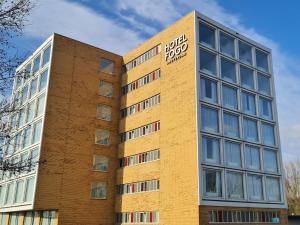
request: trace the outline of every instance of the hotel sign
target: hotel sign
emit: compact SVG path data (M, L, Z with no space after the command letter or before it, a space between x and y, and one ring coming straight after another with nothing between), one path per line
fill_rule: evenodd
M165 61L169 64L185 56L188 48L187 38L186 38L185 34L182 35L176 38L172 41L166 44L165 47Z

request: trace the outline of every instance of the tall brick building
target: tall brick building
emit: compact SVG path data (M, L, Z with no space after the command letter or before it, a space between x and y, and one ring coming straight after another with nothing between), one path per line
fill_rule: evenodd
M0 225L92 225L135 224L192 225L223 224L263 224L267 223L286 224L286 204L282 173L282 165L271 54L269 49L196 12L192 12L127 54L122 56L55 34L51 37L22 64L16 71L28 71L31 75L26 79L16 79L13 89L13 104L22 107L19 112L11 115L12 134L5 147L4 159L22 163L31 160L41 162L28 170L16 174L4 173L1 178L0 197Z

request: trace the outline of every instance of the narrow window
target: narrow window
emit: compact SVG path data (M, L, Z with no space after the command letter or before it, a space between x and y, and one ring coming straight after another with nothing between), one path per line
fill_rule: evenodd
M236 66L234 62L227 60L223 58L221 60L221 74L223 79L230 82L236 83Z
M235 143L226 141L225 144L225 151L226 163L228 166L235 167L241 167L241 149L240 144Z
M239 41L239 58L241 62L252 65L252 50L251 46L243 42Z
M222 32L220 32L220 51L225 54L231 57L235 57L234 39L234 38Z
M200 70L211 75L216 75L216 55L207 51L200 49Z
M258 136L257 125L257 121L250 119L248 119L244 118L243 122L244 134L244 138L249 141L256 142L258 141Z
M224 116L224 135L232 137L238 137L240 136L239 125L239 117L232 114L224 113L223 118Z
M223 104L224 106L229 108L236 109L238 108L237 93L237 89L229 87L230 86L224 85L222 87L222 94Z
M210 197L221 197L222 195L222 187L221 176L221 172L217 170L207 169L205 169L205 196Z
M43 55L42 66L46 65L48 63L50 59L51 47L51 45L50 45L44 50Z
M266 180L266 189L268 190L267 193L267 200L272 201L281 201L280 186L280 182L278 178L271 177L267 177Z
M269 72L268 55L268 54L261 51L257 49L256 50L256 65L259 70L261 70L265 72Z
M272 94L271 93L270 83L270 79L266 76L261 74L262 73L258 73L257 75L258 81L258 91L263 94L268 95Z
M255 99L255 95L254 95L246 92L242 92L242 108L243 112L251 115L256 115L256 108Z
M214 103L217 103L217 83L211 80L203 78L201 78L201 99L207 101Z
M267 145L271 145L273 146L275 145L275 141L274 126L270 124L263 123L261 124L262 134L262 143Z
M240 73L241 85L246 88L250 89L254 89L254 79L253 70L243 66L240 66Z
M250 200L263 200L262 180L262 176L252 175L248 175L247 181L248 183L247 188L248 186L248 195Z
M213 28L212 27L200 22L199 25L199 37L200 43L207 46L208 47L215 48L215 29Z
M272 120L273 119L272 106L272 101L265 98L260 97L260 111L259 109L260 113L260 116L266 119Z
M48 79L48 69L46 70L41 74L40 79L39 87L39 91L41 91L46 88Z
M261 168L260 165L260 152L258 147L250 146L251 145L246 145L245 150L245 163L247 168L250 169L259 170Z
M220 147L219 140L215 138L207 137L203 137L202 142L203 155L205 162L216 163L220 163Z
M218 115L218 111L214 109L202 106L201 113L201 125L202 129L207 131L214 132L219 132L219 127L218 122L219 124Z
M235 173L229 172L226 174L227 186L227 197L230 199L243 199L244 197L243 179L243 175L239 173Z
M267 172L271 172L276 173L278 172L277 157L277 152L273 150L265 149L264 150L264 155L263 153L264 163L264 170Z

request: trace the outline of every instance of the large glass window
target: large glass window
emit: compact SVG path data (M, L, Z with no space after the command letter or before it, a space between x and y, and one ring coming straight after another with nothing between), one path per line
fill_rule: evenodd
M226 108L227 107L234 109L237 109L238 107L237 93L237 89L229 87L230 86L224 85L222 87L222 94L223 104Z
M254 175L248 175L247 181L248 185L247 184L248 190L248 195L250 200L263 200L263 191L262 180L262 176Z
M222 188L221 175L221 171L210 169L206 169L204 170L205 176L205 183L204 187L205 187L204 193L205 191L204 195L208 197L221 197L222 195Z
M266 178L267 200L272 201L279 201L281 200L280 187L280 182L278 178L270 177L268 177Z
M219 139L208 137L206 136L202 138L202 143L203 157L205 162L214 163L220 163L220 146Z
M16 192L15 201L16 203L20 203L23 202L23 198L24 186L24 181L22 180L18 181L17 180L16 187Z
M55 211L43 211L41 218L41 224L39 225L54 225L55 221Z
M6 194L6 187L7 186L4 185L0 186L0 205L1 207L4 203Z
M100 62L100 71L105 73L112 74L114 73L114 62L110 60L103 58L102 58Z
M240 73L241 85L246 88L254 89L254 79L253 70L243 66L240 66Z
M41 74L40 79L39 87L39 91L41 91L46 87L48 79L48 69L46 70Z
M32 143L34 144L39 142L41 137L41 132L42 132L41 128L42 126L42 122L40 121L34 124L33 136Z
M264 163L264 170L267 172L278 172L277 154L277 152L273 150L264 149L263 159Z
M19 218L19 214L14 212L10 213L9 219L9 223L7 224L12 225L18 225L19 223L18 224L19 220L18 222Z
M261 168L260 165L260 151L258 147L250 146L251 145L246 145L245 148L245 164L246 168L250 169L259 170Z
M33 177L29 178L28 178L26 182L25 198L25 200L24 198L25 202L27 202L32 201L33 197L34 184L35 178Z
M226 176L227 192L227 197L230 199L243 199L244 197L243 179L243 175L239 173L227 172Z
M257 142L258 140L258 134L257 125L257 121L250 119L248 119L244 118L243 121L244 134L244 138L249 141Z
M32 101L32 102L28 104L27 109L27 120L25 121L30 122L33 120L35 113L35 101Z
M27 85L25 86L24 87L22 91L21 104L22 105L26 102L28 95L28 85Z
M30 88L30 92L29 95L30 93L30 98L36 93L37 89L37 78L33 78L35 79L32 79Z
M257 73L258 83L258 91L263 94L270 95L271 91L270 86L270 80L267 76L260 74L262 73Z
M11 204L13 203L14 187L14 183L11 183L7 185L7 189L6 194L5 204Z
M234 38L222 32L220 32L220 51L225 54L232 57L235 57L234 39Z
M39 69L40 67L40 59L41 59L40 55L38 56L34 59L33 72L34 75Z
M227 60L223 58L221 58L221 74L223 79L228 81L231 82L236 83L236 66L234 62Z
M25 122L26 116L25 118L26 114L26 111L23 107L20 111L19 116L19 123L18 123L20 128L21 127L25 124Z
M256 112L255 95L254 95L246 92L242 92L242 111L248 114L255 115L256 113Z
M91 190L91 198L94 199L106 199L107 192L106 187L106 183L100 182L98 183L92 183Z
M36 115L37 117L43 114L44 110L45 102L45 94L44 94L40 96L37 101L37 108Z
M199 39L200 43L212 48L215 48L215 32L216 30L212 27L200 22L199 25Z
M243 42L239 41L239 58L241 62L252 65L252 50L251 46Z
M107 121L111 121L112 117L111 119L112 108L111 106L103 105L99 104L97 107L97 119L99 119Z
M257 49L256 50L256 65L258 69L263 71L267 72L269 71L268 60L268 54L265 53Z
M30 138L31 140L31 126L28 126L24 131L24 136L23 147L25 148L29 146L31 142Z
M272 106L272 101L265 98L260 97L259 99L260 103L260 107L259 112L260 112L260 116L266 119L270 119L271 120L273 119Z
M104 156L98 155L94 155L93 162L93 170L101 171L105 172L108 171L108 158Z
M274 126L270 124L263 123L261 124L262 136L262 143L268 145L273 145L273 146L275 145L275 141Z
M28 211L25 213L24 220L24 225L34 225L34 217L35 213L32 211Z
M224 135L232 137L238 137L240 136L239 127L239 117L235 115L226 113L225 112L223 116L224 120Z
M217 83L211 80L203 78L201 78L201 99L207 101L214 103L217 103Z
M100 81L99 86L99 95L107 97L112 97L113 95L113 87L112 83L106 82L104 81Z
M42 66L43 66L49 62L50 58L51 49L51 45L50 45L44 50L43 55Z
M207 51L200 49L200 70L204 72L212 75L216 75L216 55Z
M210 108L203 106L202 105L201 112L201 128L204 130L212 132L219 132L219 125L218 114L218 110Z
M98 129L96 131L96 138L95 143L101 145L109 145L110 143L110 132L108 130Z
M241 167L241 149L240 144L235 143L227 141L225 143L225 153L226 163L228 166L237 167Z

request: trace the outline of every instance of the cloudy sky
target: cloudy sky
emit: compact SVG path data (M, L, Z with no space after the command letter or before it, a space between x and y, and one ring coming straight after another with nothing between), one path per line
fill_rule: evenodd
M299 28L300 3L293 1L286 2L280 1L271 1L249 0L147 0L39 0L33 12L28 19L25 35L16 40L16 44L21 52L30 53L37 47L49 36L54 32L59 33L116 53L122 54L132 49L160 31L187 13L194 9L239 32L250 38L262 43L273 50L273 63L275 75L277 98L283 155L285 161L300 158L300 55L299 32L294 27Z

